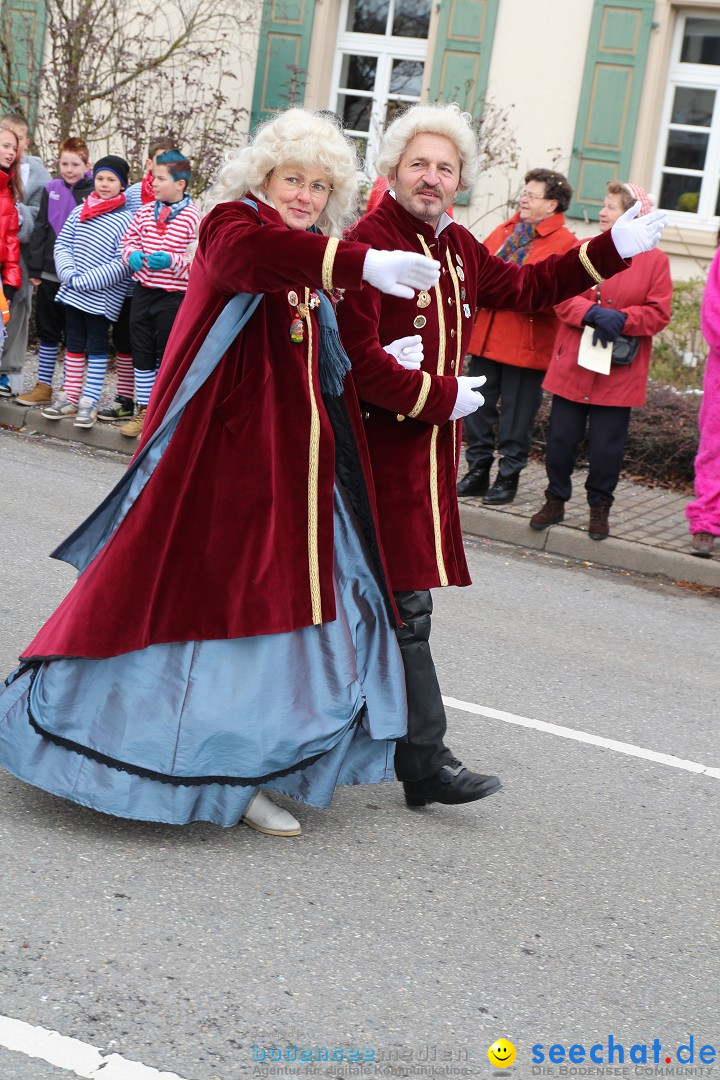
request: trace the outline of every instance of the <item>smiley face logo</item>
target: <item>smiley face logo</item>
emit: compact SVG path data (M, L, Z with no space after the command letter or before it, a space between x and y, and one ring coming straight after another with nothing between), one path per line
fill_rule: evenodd
M515 1061L516 1055L516 1050L513 1044L506 1039L502 1038L495 1041L488 1049L488 1058L491 1064L498 1068L505 1068L510 1066Z

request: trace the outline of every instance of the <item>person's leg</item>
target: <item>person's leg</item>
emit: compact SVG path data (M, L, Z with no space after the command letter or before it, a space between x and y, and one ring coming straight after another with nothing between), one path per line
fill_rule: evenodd
M411 806L421 806L429 802L458 803L473 801L485 797L500 786L497 778L474 773L464 767L444 744L447 722L436 672L429 647L432 607L431 592L425 590L395 593L394 597L403 623L397 634L404 666L408 709L408 733L406 739L397 741L395 753L395 769L397 777L404 783L406 802Z
M21 258L23 282L14 295L10 311L10 320L7 326L7 334L0 361L0 368L8 378L12 394L19 393L22 389L22 373L26 357L33 288L29 282L24 259Z
M117 429L128 438L136 438L141 434L148 403L154 382L157 364L152 307L154 291L137 284L133 293L130 312L130 328L133 358L136 410L134 416Z
M589 469L585 486L589 505L612 505L622 465L631 411L629 407L606 406L590 405L589 410L588 441Z
M117 320L112 326L111 333L115 356L117 382L115 404L98 411L98 419L111 421L131 419L134 413L134 398L135 392L132 347L130 329L131 296L127 296Z
M498 430L498 447L500 458L498 473L503 478L518 475L527 465L536 415L542 402L542 384L545 374L542 370L528 369L505 364L502 373Z
M185 295L185 292L167 292L163 290L154 290L158 295L153 298L152 310L155 351L158 367L162 361L165 349L178 312Z
M570 499L572 492L572 474L575 467L578 448L585 433L588 409L587 405L571 401L555 394L552 401L546 449L546 469L548 480L548 492L565 502Z
M495 434L498 418L497 406L500 390L500 364L481 356L470 356L469 372L470 376L485 376L486 382L480 390L485 402L480 408L463 419L463 437L466 442L466 456L468 471L459 482L457 488L458 495L484 495L489 486L489 476L494 457Z
M45 417L55 420L76 416L82 389L87 339L87 331L85 313L71 306L65 306L66 344L63 384L62 389L53 404L43 408L42 412Z
M108 359L108 336L110 323L104 316L87 313L86 319L88 342L88 360L87 373L82 395L79 402L77 415L73 426L88 428L93 426L97 418L97 404L102 393Z
M52 397L52 384L60 345L64 337L65 325L65 310L62 304L55 303L54 299L60 286L58 282L47 281L43 279L36 291L36 310L35 317L36 329L39 340L38 370L36 383L33 388L17 398L18 404L35 405L49 404Z

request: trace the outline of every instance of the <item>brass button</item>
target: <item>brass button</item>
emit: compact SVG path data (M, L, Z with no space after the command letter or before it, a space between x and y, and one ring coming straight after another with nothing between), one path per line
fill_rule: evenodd
M453 327L450 331L450 335L451 337L455 337L456 332L454 328Z
M362 414L363 419L365 420L369 420L370 416L369 412L365 410Z
M453 299L452 297L448 297L448 301L449 305L453 306Z

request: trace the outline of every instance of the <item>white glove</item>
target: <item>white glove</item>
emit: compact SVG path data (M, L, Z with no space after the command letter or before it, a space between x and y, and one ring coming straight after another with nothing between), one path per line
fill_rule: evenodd
M638 201L620 217L611 228L611 233L614 244L619 255L626 259L655 248L659 242L663 231L668 222L668 216L665 210L657 210L638 218L642 204Z
M407 299L412 299L416 290L426 290L432 287L438 282L440 273L440 263L418 253L401 251L383 251L371 249L366 253L362 277L369 283L385 293Z
M399 364L408 370L420 370L424 354L422 337L418 335L413 335L394 340L389 345L382 347L385 351L395 358Z
M484 397L474 389L485 384L486 376L473 377L469 376L461 376L456 379L458 386L456 402L450 417L453 421L475 412L484 402Z

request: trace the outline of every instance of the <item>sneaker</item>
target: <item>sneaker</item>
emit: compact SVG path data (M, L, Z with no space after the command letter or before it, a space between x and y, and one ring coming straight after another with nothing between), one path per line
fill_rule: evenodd
M139 406L134 417L117 429L124 435L133 438L138 438L142 433L144 421L147 409L147 406Z
M90 428L95 424L97 417L97 403L92 399L85 396L81 396L78 406L74 426L80 428Z
M98 410L97 416L98 420L109 422L125 420L131 420L134 415L134 403L132 398L118 395L115 400L112 406Z
M18 396L16 399L17 404L29 406L50 405L52 398L52 389L49 384L39 381L31 390Z
M10 384L9 378L7 374L0 374L0 396L5 397L12 397L12 390Z
M65 418L71 418L77 415L78 409L77 403L71 400L65 393L61 391L54 404L43 408L41 413L45 418L53 420L59 420Z

